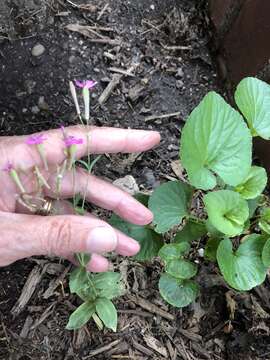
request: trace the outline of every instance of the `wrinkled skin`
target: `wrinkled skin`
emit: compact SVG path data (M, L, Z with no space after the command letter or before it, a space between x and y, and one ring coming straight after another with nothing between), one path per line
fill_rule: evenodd
M35 255L54 255L74 261L73 254L79 252L84 252L93 254L87 268L91 271L100 272L108 270L109 264L107 260L103 255L107 252L114 251L120 255L127 256L135 255L139 250L139 243L115 229L105 222L90 214L83 216L74 215L74 211L71 205L65 199L73 197L74 193L84 193L86 188L86 199L99 206L113 211L124 219L138 225L143 225L152 222L152 216L151 212L129 195L107 182L87 173L81 169L77 169L74 183L71 171L66 173L62 181L60 201L54 201L55 216L41 216L33 214L17 200L20 194L18 189L8 172L0 170L0 266L5 266L20 259ZM65 159L63 136L60 130L52 130L45 133L47 139L44 143L45 152L49 167L48 172L44 169L42 160L35 145L27 145L25 136L4 137L0 138L0 169L4 169L9 161L19 174L27 194L37 192L36 178L33 174L33 167L37 165L50 186L51 190L44 190L44 195L56 199L56 173L57 165L61 165ZM153 131L130 130L91 127L90 132L90 151L95 154L112 153L120 152L125 153L146 151L159 143L160 137L158 133ZM87 130L80 126L66 128L66 134L79 137L84 139L84 143L77 146L77 159L86 155L89 147L87 140Z

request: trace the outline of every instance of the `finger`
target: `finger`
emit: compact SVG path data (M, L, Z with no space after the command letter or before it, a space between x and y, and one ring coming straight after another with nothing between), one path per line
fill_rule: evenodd
M98 206L108 210L111 210L124 219L135 224L142 225L150 223L153 218L152 212L130 195L111 184L92 175L87 174L84 170L78 169L74 178L71 172L67 173L63 179L61 185L61 192L60 194L61 198L69 198L74 196L74 194L85 194L88 201ZM49 181L52 188L55 192L55 175L53 175ZM48 196L54 196L53 192L49 191ZM75 183L73 182L75 177Z
M74 136L83 139L83 144L77 146L77 159L91 153L99 154L106 153L114 153L121 152L125 153L146 151L159 143L160 139L159 133L154 131L123 129L100 127L93 127L89 128L81 126L75 126L66 128L65 132L67 136ZM17 168L20 167L24 169L30 168L34 166L43 164L35 146L26 145L27 136L21 136L19 137L9 137L4 139L1 144L3 151L9 156L5 157ZM44 141L44 145L47 161L50 164L62 163L66 157L65 152L65 145L63 139L63 135L60 129L56 129L44 133L47 139Z
M93 253L95 254L91 254L91 258L89 262L86 267L88 271L95 272L103 272L108 271L110 265L108 260L104 257L98 254ZM70 202L66 201L55 201L53 205L54 209L54 213L55 212L59 215L70 214L74 214L75 212L73 205ZM78 265L78 263L75 259L73 254L67 257L71 262L77 265ZM92 217L93 219L97 219L96 217Z
M133 256L137 254L140 250L140 246L138 242L117 229L114 228L118 238L118 242L116 247L115 250L116 253L123 256ZM87 213L84 215L93 219L98 219L92 214Z
M118 242L116 247L115 250L116 253L123 256L132 256L136 255L139 251L140 250L140 246L138 242L120 231L114 228L118 238ZM60 210L59 214L74 214L74 209L72 205L72 204L67 201L61 201L57 203L59 204L58 205L61 210ZM104 266L105 267L106 265L104 261L104 259L107 261L103 256L103 260L99 260L95 258L91 258L91 261L94 261L94 264L89 264L90 266L97 267L96 263L98 262L100 267ZM87 212L86 211L84 216L85 216L92 219L98 220L98 218L94 215ZM103 262L103 265L100 263ZM101 256L98 257L101 258ZM108 261L107 264L108 266Z
M109 225L103 221L91 217L68 215L51 216L45 217L29 215L4 213L0 213L0 265L10 263L19 259L35 255L54 255L66 258L71 254L83 252L93 254L101 254L117 250L121 241L118 233ZM130 238L129 243L131 248L139 250L139 244Z

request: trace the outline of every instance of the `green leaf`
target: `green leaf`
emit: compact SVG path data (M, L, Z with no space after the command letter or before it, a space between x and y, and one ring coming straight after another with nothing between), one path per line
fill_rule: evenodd
M185 183L178 181L170 181L160 186L154 191L149 200L149 209L153 212L154 216L154 223L156 226L156 232L160 233L164 233L166 232L176 225L179 225L184 217L188 214L188 209L192 196L193 191L191 187Z
M204 196L204 201L206 209L208 214L209 220L215 228L224 234L231 236L235 236L239 234L243 231L245 223L249 216L249 210L247 202L239 195L241 194L228 190L221 190L209 193Z
M266 186L267 182L267 175L265 169L261 167L256 166L252 166L247 177L244 181L244 182L238 185L235 189L235 191L239 192L244 199L253 199L257 197L262 193Z
M79 262L82 267L86 267L89 262L91 258L91 255L86 253L77 253L76 256L76 258Z
M244 238L244 242L240 245L236 251L233 251L230 239L224 239L220 244L217 251L217 259L219 267L224 278L230 286L238 290L249 290L263 282L266 276L266 268L262 262L261 255L265 240L263 237L257 234L253 234Z
M197 285L194 281L190 280L185 280L177 279L165 273L161 275L159 282L159 290L162 297L170 304L176 307L180 308L184 307L188 305L195 300L198 295L199 290Z
M72 293L76 293L87 286L88 286L88 280L87 273L86 269L82 267L79 267L72 271L72 272L70 275L69 284L70 292Z
M206 225L207 231L209 237L219 238L219 239L224 237L224 234L215 228L208 218L206 221Z
M257 209L260 204L261 197L259 195L259 197L252 199L248 200L249 214L249 218L252 218L254 215Z
M221 240L220 238L212 237L210 238L209 238L206 244L204 251L204 258L208 259L210 261L216 261L217 254L217 250Z
M163 241L161 236L147 226L142 226L136 225L129 223L117 216L113 214L110 220L110 224L127 235L133 238L139 242L140 246L140 250L138 254L133 257L139 261L145 261L150 260L154 257L158 255L159 250L163 244Z
M205 223L196 222L190 219L186 224L180 231L176 233L174 240L175 243L186 242L191 242L198 239L203 236L206 235L207 231L205 224Z
M172 276L179 279L189 279L196 275L197 271L197 266L189 261L182 259L175 259L168 262L165 269L166 273L167 273Z
M180 258L182 256L187 253L190 249L190 244L187 242L181 242L183 243L175 244L165 244L160 250L158 255L163 261L167 262L171 260Z
M268 238L264 245L262 252L262 261L264 265L265 266L269 268L270 266L270 238Z
M121 274L116 272L104 272L106 273L93 274L93 283L95 287L98 291L98 296L110 299L116 298L124 294L125 290L124 285L121 280Z
M117 312L115 307L113 303L109 300L105 298L98 298L96 304L96 311L99 317L103 322L106 327L116 332L117 328Z
M265 233L270 234L270 208L263 208L260 215L259 226Z
M146 207L148 207L148 203L150 196L146 194L142 193L138 193L134 196L136 200L137 200Z
M67 324L66 329L71 330L79 329L87 323L95 312L95 306L93 302L87 301L78 307L71 315Z
M235 100L238 107L246 119L250 128L251 132L254 136L258 135L267 140L270 138L270 111L269 113L270 105L270 86L266 83L258 79L250 77L247 77L240 82L237 87L235 94Z
M121 280L121 274L116 272L104 272L106 273L91 274L91 285L88 281L88 285L76 293L81 297L82 300L86 301L90 298L91 299L98 297L105 297L111 299L118 297L124 294L124 286Z
M228 104L224 100L221 96L214 92L209 92L201 102L192 112L187 120L182 132L180 153L182 164L187 171L190 182L194 187L205 190L213 189L217 184L216 173L226 184L234 186L238 185L247 175L251 165L251 153L252 145L250 132L246 124L241 115Z

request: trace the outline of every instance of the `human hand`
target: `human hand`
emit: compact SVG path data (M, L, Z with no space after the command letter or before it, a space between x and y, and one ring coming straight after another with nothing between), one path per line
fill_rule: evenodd
M72 172L66 172L61 184L60 201L55 201L55 205L59 210L59 215L51 216L40 216L29 213L18 201L18 189L8 173L0 170L0 266L6 266L17 260L35 255L54 255L72 260L74 253L84 252L93 254L88 265L88 270L96 272L107 271L109 264L106 258L100 254L113 251L120 255L131 256L139 252L139 243L115 229L105 222L90 214L83 216L74 216L72 207L65 199L73 197L74 193L83 193L86 189L86 199L96 205L112 211L126 220L135 224L144 225L152 221L152 213L128 194L108 183L80 169L76 169L75 182L74 185ZM26 145L27 136L0 137L0 169L4 169L7 163L11 163L15 169L20 169L20 177L27 194L34 193L37 187L36 180L32 170L36 164L51 188L50 190L44 188L44 195L56 199L56 169L65 159L63 139L60 130L52 130L44 133L47 139L44 143L44 147L48 164L47 171L35 146ZM90 151L95 154L123 152L121 153L139 152L147 150L159 143L160 137L158 133L153 131L131 130L91 127L90 132ZM66 128L66 134L86 139L87 134L86 128L78 126ZM77 148L77 158L87 155L88 148L86 140Z

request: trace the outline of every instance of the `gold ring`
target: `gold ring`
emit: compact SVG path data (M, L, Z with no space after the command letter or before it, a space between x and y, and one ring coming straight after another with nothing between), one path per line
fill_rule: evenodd
M47 216L51 215L53 212L53 199L47 197L43 199L40 206L36 208L35 213L36 215Z

